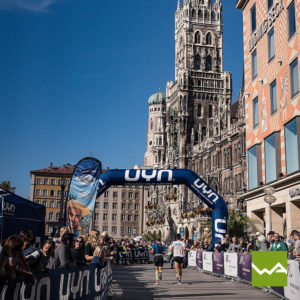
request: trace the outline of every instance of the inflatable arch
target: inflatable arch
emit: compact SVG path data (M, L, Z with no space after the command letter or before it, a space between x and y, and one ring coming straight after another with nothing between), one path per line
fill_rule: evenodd
M111 186L115 185L136 184L143 184L180 185L184 184L196 194L206 205L212 209L212 238L215 246L220 238L223 242L223 239L227 232L227 223L228 215L227 206L223 198L215 191L202 179L193 171L185 169L161 170L138 169L138 170L130 169L132 170L125 170L113 169L102 173L98 178L97 197L98 197L103 193Z

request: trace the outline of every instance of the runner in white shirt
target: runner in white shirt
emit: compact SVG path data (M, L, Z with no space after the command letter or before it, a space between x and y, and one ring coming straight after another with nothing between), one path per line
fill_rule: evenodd
M185 243L181 241L181 237L180 234L177 234L176 236L177 240L173 242L170 248L170 249L173 253L174 261L176 275L177 281L178 279L178 284L181 284L182 274L183 265L183 261L186 249L186 247Z

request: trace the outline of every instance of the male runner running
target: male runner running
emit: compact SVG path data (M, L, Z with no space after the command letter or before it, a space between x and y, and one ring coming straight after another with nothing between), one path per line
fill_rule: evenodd
M162 244L160 239L158 238L156 242L152 247L151 253L156 256L154 258L155 271L156 285L160 284L159 283L159 280L162 280L162 273L164 260L163 259L163 255L166 251L166 249L164 245Z
M183 265L183 261L186 249L186 247L185 243L181 241L181 237L180 234L177 234L176 237L177 240L172 243L171 247L171 251L173 251L174 262L176 275L177 280L179 285L181 284L182 274Z

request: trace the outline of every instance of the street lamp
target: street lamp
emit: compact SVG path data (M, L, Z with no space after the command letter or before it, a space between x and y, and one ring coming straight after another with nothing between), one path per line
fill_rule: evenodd
M264 197L264 201L268 204L269 204L269 213L270 231L272 230L272 214L271 205L276 201L276 197L272 194L276 192L276 189L273 187L269 186L264 189L264 193L267 195Z
M61 191L60 208L59 225L59 231L65 224L64 206L64 193L66 185L66 181L64 177L63 176L60 183Z

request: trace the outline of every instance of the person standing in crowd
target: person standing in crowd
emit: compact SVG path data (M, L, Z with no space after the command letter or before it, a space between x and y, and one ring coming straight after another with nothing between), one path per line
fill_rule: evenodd
M275 233L273 237L274 237L274 240L271 245L269 251L286 251L288 250L287 246L284 242L279 239L279 234L277 233Z
M269 251L271 246L271 245L274 241L274 236L275 232L274 231L270 231L267 236L268 238L267 239L269 247Z
M75 246L76 247L72 248L72 254L77 266L84 265L86 265L85 254L85 245L84 238L81 236L80 236L76 238L75 242Z
M23 240L16 235L12 235L6 239L1 242L0 249L0 279L9 283L15 280L16 276L19 275L23 276L26 283L34 284L35 279L26 262L25 261L22 250L23 250Z
M268 242L266 238L263 234L260 234L257 239L258 243L259 244L254 247L254 249L257 249L252 251L268 251Z
M54 257L55 245L54 241L47 240L44 244L42 250L37 250L28 256L26 261L31 271L43 271L41 272L48 271L54 268Z
M159 283L159 280L162 280L162 274L164 261L163 256L166 252L166 248L165 247L161 242L160 238L157 238L157 240L155 244L152 247L151 253L155 256L154 259L155 271L156 285L160 284Z
M247 248L247 252L255 251L259 251L259 247L260 241L259 243L258 237L260 236L260 232L256 232L256 234L251 240L249 244L248 242Z
M72 267L76 266L76 264L72 254L72 249L74 246L74 234L70 233L65 233L62 237L61 241L61 245L55 249L55 255L54 262L55 268L61 268Z
M295 242L295 248L294 253L300 265L300 234L297 230L293 230L291 233L292 238Z
M23 253L25 258L29 256L29 255L37 250L38 249L34 247L36 240L35 236L34 235L31 230L23 230L19 232L19 237L23 242Z
M247 245L244 241L244 239L242 236L239 240L239 243L241 247L239 252L242 252L243 253L247 251Z
M99 231L95 230L91 231L88 237L87 243L85 249L85 258L87 262L90 262L93 258L93 254L97 246L99 237Z
M199 241L195 240L191 248L191 250L197 251L200 250Z
M186 247L185 243L181 241L181 236L182 235L178 234L176 236L176 241L173 242L171 246L171 250L173 253L174 260L175 264L175 268L176 276L179 285L181 284L182 276L183 262L184 254L185 256Z
M221 246L221 252L227 252L229 247L229 243L228 238L225 237L222 245Z
M105 238L106 237L101 235L99 238L98 244L93 254L93 258L91 261L91 263L97 263L102 269L105 265L105 260L106 256L105 245L104 240Z
M53 239L54 243L55 242L57 248L61 243L61 239L64 234L69 232L69 231L67 227L61 227L59 232L59 236Z
M232 239L232 243L230 245L228 249L228 252L234 253L235 252L241 252L241 246L238 242L236 237L233 237Z
M126 258L127 249L125 241L123 241L122 244L120 251L121 255L122 265L127 265L127 256Z

